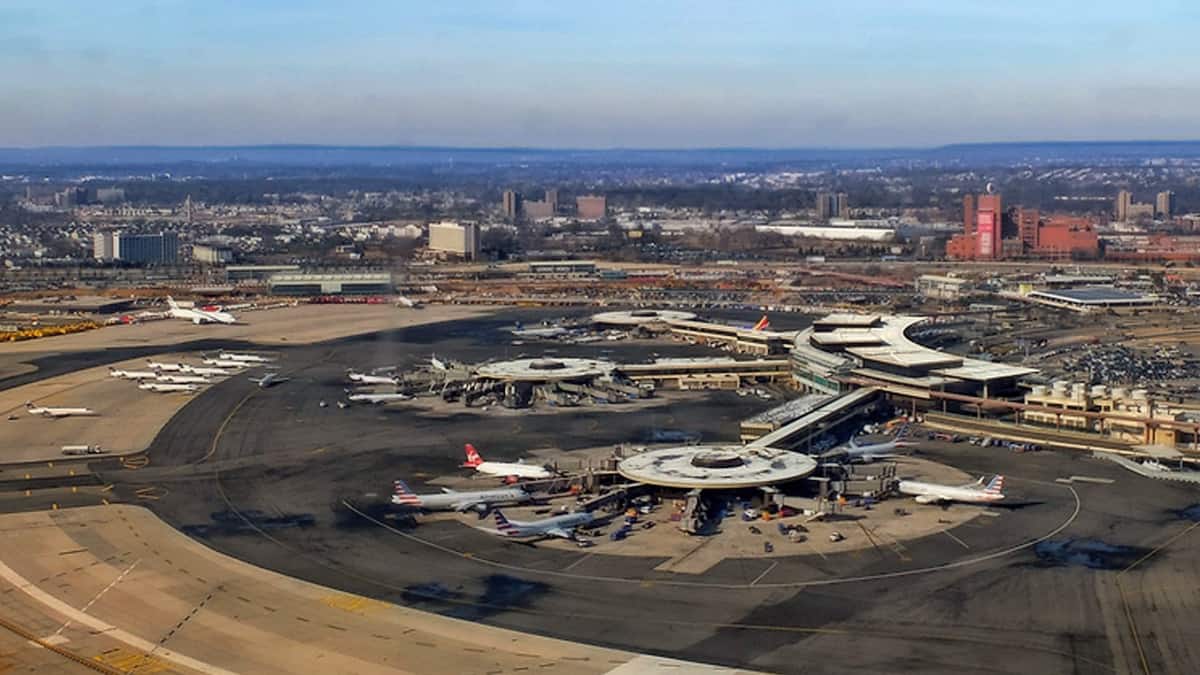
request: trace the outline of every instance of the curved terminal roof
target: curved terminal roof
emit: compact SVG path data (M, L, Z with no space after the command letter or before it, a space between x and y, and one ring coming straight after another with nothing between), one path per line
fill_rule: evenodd
M611 373L616 367L615 363L608 361L579 358L528 358L480 365L475 371L479 376L497 380L538 382L561 381L602 377Z
M730 445L702 445L667 448L649 451L621 460L617 471L628 479L646 484L683 489L743 489L795 481L811 474L817 467L816 461L806 455L770 447Z
M592 322L595 324L630 327L675 321L688 321L696 318L696 314L684 311L672 310L640 309L642 310L613 311L599 313L592 315Z

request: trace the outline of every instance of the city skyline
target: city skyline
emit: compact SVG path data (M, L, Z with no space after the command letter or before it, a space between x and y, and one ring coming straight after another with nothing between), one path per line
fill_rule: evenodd
M8 64L0 83L11 96L0 116L0 146L320 144L570 148L852 147L929 147L955 143L1200 138L1200 123L1191 112L1200 100L1194 72L1200 51L1190 38L1200 13L1180 3L1159 2L1136 8L1117 2L1094 2L1085 13L1064 10L1063 3L908 3L902 8L874 0L816 8L777 2L735 7L709 3L607 3L603 8L563 7L539 0L492 5L361 2L333 9L316 2L255 4L177 2L168 4L60 2L52 10L30 2L0 8L0 53Z

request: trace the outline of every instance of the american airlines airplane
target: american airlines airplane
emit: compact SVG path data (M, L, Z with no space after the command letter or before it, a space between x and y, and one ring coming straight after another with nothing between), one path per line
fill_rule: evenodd
M466 461L461 466L465 468L472 468L479 473L510 478L529 478L534 479L551 478L554 474L543 466L522 463L496 462L485 461L473 445L469 443L465 445Z
M909 429L905 424L897 433L893 439L882 443L858 445L853 438L847 444L834 449L822 455L822 459L844 457L850 462L870 463L876 460L890 458L900 455L896 450L916 445L912 442L907 440Z
M89 408L83 408L47 407L35 406L32 402L28 401L24 405L30 415L40 416L50 418L60 418L74 416L95 416L99 414Z
M168 314L173 318L188 320L198 325L208 323L234 324L238 322L234 316L218 309L205 309L194 307L181 307L172 297L167 297L169 308Z
M398 383L395 377L370 374L358 373L350 369L347 373L347 378L353 383L365 385L393 385Z
M110 368L109 373L111 377L132 380L144 380L158 378L159 372L151 370L141 371L135 371L112 368Z
M278 384L281 384L290 380L290 378L280 376L278 372L269 372L259 378L249 378L251 382L255 383L259 388L266 389Z
M591 524L598 518L594 513L586 511L561 515L534 521L512 521L506 518L499 509L494 509L494 516L497 529L486 531L509 538L530 539L537 539L553 537L575 540L575 532L576 528Z
M461 512L471 510L484 514L494 506L525 503L532 499L530 494L518 487L489 490L457 492L443 487L443 493L416 494L401 480L395 480L394 487L393 504L429 511L438 510L451 510Z
M200 387L195 384L177 384L157 382L144 382L139 385L140 390L141 389L158 393L193 392L199 391Z
M925 504L954 502L973 503L993 503L1004 499L1003 488L1004 476L997 475L985 485L982 478L975 482L960 486L952 486L908 480L901 480L898 485L898 489L902 494L914 496L917 503Z
M271 363L274 359L254 354L243 353L221 352L217 357L222 360L239 362L244 364L257 363Z
M182 372L183 365L179 363L160 362L152 360L147 360L147 366L153 370L169 372Z
M406 401L414 398L412 395L400 393L355 393L347 395L347 399L352 402L376 404L381 404L399 401Z
M173 384L209 384L210 380L206 377L198 375L164 375L160 374L157 378L158 382Z

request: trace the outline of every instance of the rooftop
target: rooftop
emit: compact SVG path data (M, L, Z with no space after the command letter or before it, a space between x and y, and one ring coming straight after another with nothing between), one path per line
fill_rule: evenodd
M808 476L816 469L816 461L806 455L764 446L727 445L723 446L693 446L675 447L649 451L621 460L617 470L628 479L648 484L679 488L732 489L749 488L793 481Z
M1033 291L1030 296L1081 304L1129 304L1153 302L1154 298L1137 292L1109 287L1096 286L1072 289L1050 290Z
M875 314L835 313L827 315L823 318L813 322L812 326L825 327L858 327L865 328L874 326L880 321L880 316Z

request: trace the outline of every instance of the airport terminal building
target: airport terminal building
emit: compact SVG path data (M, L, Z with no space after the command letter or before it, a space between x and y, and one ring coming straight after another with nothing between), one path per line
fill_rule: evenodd
M970 358L925 347L906 337L908 329L928 321L927 317L890 315L832 314L814 322L810 327L797 334L790 356L794 382L804 390L834 395L859 386L876 386L895 394L927 398L930 390L953 392L986 398L1012 392L1020 378L1037 373L1036 369Z

